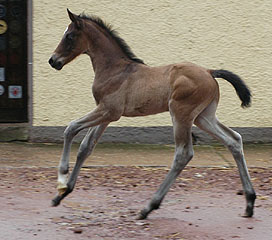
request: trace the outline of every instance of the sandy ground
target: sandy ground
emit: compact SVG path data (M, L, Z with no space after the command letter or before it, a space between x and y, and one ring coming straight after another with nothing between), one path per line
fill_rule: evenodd
M173 146L123 145L108 145L98 146L93 156L88 159L80 174L76 188L62 203L59 207L50 207L50 202L55 194L57 165L61 152L61 146L52 144L0 143L0 240L30 239L136 239L184 239L189 240L222 239L270 240L272 235L272 145L246 146L245 150L253 183L258 196L256 201L255 214L253 218L242 218L245 206L245 200L241 192L241 186L239 177L230 155L224 148L217 146L209 146L195 147L195 158L190 165L182 173L166 197L160 209L151 213L147 220L135 220L139 211L144 207L166 175L173 157ZM76 155L76 145L72 152L72 163Z

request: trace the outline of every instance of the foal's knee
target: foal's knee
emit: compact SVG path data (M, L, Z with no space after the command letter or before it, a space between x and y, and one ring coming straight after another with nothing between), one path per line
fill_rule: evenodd
M74 137L77 133L77 129L78 125L75 121L72 121L66 128L64 132L64 138L66 139L70 139Z

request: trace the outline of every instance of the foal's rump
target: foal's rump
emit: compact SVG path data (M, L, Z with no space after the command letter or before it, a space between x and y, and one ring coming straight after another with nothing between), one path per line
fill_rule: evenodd
M191 122L201 112L215 99L219 100L218 99L219 93L219 89L217 81L213 78L208 69L202 67L192 63L184 62L186 63L174 64L172 67L170 75L171 95L169 104L172 115L173 114L181 119L187 119Z
M217 106L219 99L219 85L215 78L222 78L230 82L235 89L238 96L240 98L242 107L249 107L251 100L251 94L249 89L242 79L238 75L226 70L213 70L207 69L192 63L184 62L186 63L174 64L170 66L170 77L169 81L171 88L170 105L169 103L170 109L174 115L187 118L193 120L199 114L212 102Z
M207 69L192 63L186 62L185 63L177 64L172 65L170 76L171 76L170 83L172 85L174 93L173 94L173 98L182 98L183 95L187 97L189 95L192 102L192 95L199 94L205 92L210 92L211 96L217 90L218 86L212 79L221 78L227 80L235 88L236 92L242 103L241 104L242 107L249 107L251 102L251 93L248 87L242 79L236 74L230 71L221 69L219 70L215 70ZM179 93L175 93L178 89ZM202 97L204 97L205 93Z

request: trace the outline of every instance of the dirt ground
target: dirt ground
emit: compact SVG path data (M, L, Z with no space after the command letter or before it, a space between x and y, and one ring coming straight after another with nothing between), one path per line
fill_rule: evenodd
M241 218L245 208L245 202L237 169L232 167L233 162L229 154L222 148L217 146L209 147L195 147L196 156L195 162L185 169L169 192L160 208L149 215L148 220L136 220L137 214L147 203L163 179L169 169L173 155L173 146L143 146L109 145L98 147L94 154L86 163L80 174L76 188L58 207L50 207L50 202L56 193L56 168L61 151L61 145L10 143L0 143L0 239L6 240L29 239L52 239L56 240L69 239L148 239L220 240L236 239L257 240L271 240L272 232L272 176L271 172L272 154L272 146L245 146L245 152L249 160L250 172L254 186L258 196L255 207L255 214L253 218ZM76 146L72 151L72 160L76 154Z

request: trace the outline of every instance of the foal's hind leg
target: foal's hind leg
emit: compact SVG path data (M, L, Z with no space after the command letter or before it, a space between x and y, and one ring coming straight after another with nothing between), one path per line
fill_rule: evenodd
M191 130L192 124L190 123L175 122L173 118L174 128L174 132L176 144L175 154L173 163L170 171L167 175L165 179L158 189L149 203L146 208L141 211L138 219L145 219L152 210L158 209L162 201L169 190L171 186L180 173L192 158L193 156L193 151Z
M70 193L73 191L76 181L78 175L81 167L87 158L92 152L98 140L108 125L108 123L105 123L89 129L88 133L87 133L82 142L79 148L77 159L76 163L73 169L69 178L70 179L64 178L58 178L58 189L59 193L52 201L52 206L56 206L59 205L60 201Z
M254 204L256 197L256 195L252 185L243 152L242 139L240 135L236 132L228 128L218 121L215 115L216 105L214 101L201 113L195 121L195 124L201 129L205 131L220 141L229 149L233 156L237 164L240 176L246 197L247 205L244 217L253 217L253 212Z

